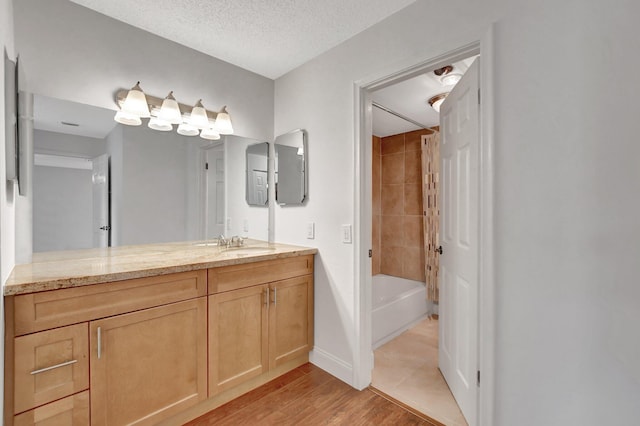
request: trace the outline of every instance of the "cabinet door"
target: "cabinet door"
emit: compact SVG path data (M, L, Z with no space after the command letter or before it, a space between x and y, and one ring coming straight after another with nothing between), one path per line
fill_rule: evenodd
M91 362L91 425L154 424L206 398L206 361L207 357L206 334L206 297L181 302L90 322Z
M14 426L89 426L89 391L85 391L62 399L23 413L15 417Z
M268 337L267 296L268 286L261 285L217 294L209 297L209 331L210 335L209 344L210 363L209 370L209 394L212 396L268 371L268 356L267 341Z
M306 354L311 350L313 343L313 275L303 276L281 281L271 284L271 302L269 308L269 367L274 368L293 359Z

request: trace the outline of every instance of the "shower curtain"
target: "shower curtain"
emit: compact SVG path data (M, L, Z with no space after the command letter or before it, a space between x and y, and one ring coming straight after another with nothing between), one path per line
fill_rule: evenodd
M424 238L425 268L427 295L427 300L438 302L439 294L438 282L439 262L439 254L435 251L439 244L439 214L438 197L439 165L439 152L440 134L438 130L432 134L422 136L422 164L423 180L422 184L424 221L423 220Z

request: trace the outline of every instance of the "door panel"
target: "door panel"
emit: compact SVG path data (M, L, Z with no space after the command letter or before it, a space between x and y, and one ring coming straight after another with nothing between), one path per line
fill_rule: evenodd
M477 322L478 272L478 172L477 168L479 135L478 58L448 96L441 108L441 122L442 140L440 153L441 157L441 229L443 252L440 259L441 275L439 366L462 412L470 425L476 424L477 398L476 372L477 368L477 342L478 326Z
M110 246L110 216L109 212L110 206L110 194L109 154L104 154L92 160L92 182L93 204L93 219L92 223L93 229L93 247L101 248Z

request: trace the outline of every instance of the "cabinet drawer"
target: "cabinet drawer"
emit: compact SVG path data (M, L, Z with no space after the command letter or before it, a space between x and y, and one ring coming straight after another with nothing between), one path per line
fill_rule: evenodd
M313 273L313 255L301 256L244 264L208 269L209 294L218 293L270 282L311 274Z
M78 394L70 396L35 409L23 413L15 417L14 422L14 426L59 426L89 426L89 391L85 391Z
M15 296L15 334L19 335L138 310L206 295L206 270L199 270L102 284Z
M15 376L14 395L14 413L19 413L89 388L88 323L74 325L15 338L14 372Z

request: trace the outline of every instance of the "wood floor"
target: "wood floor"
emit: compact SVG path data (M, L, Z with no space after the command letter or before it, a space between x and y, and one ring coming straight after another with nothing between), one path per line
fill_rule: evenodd
M403 425L435 425L426 419L422 419L368 389L358 391L327 373L311 364L306 364L188 423L189 426L222 425Z

